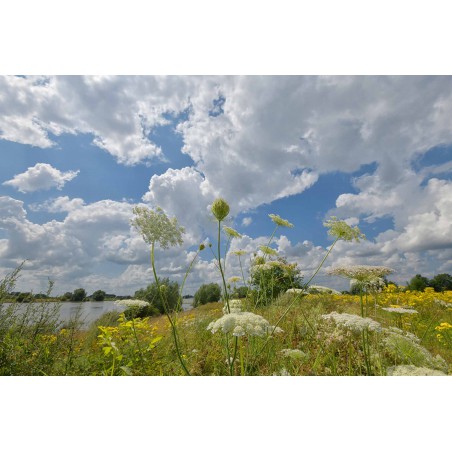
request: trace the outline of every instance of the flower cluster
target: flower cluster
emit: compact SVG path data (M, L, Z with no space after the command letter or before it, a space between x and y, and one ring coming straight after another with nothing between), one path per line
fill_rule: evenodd
M382 308L384 311L397 313L402 314L418 314L418 312L416 310L412 309L408 309L400 307L385 307L387 308Z
M274 214L269 214L269 216L273 222L277 225L282 227L286 227L291 228L295 226L287 220L283 219L278 215Z
M328 287L317 285L310 285L308 289L308 292L311 293L327 293L340 295L340 292L337 291Z
M233 336L258 336L262 337L272 333L273 329L275 333L283 331L279 327L275 328L269 324L269 322L261 316L250 312L232 312L224 315L219 319L212 322L208 325L207 329L214 333L221 330L225 333L232 333Z
M306 357L307 356L306 353L298 349L283 349L279 352L285 357L287 357L293 359L302 359Z
M241 238L242 236L241 234L234 229L230 227L224 225L223 230L230 238Z
M355 240L357 243L361 239L365 239L365 235L361 233L357 226L353 227L353 228L344 221L340 220L333 216L331 219L322 224L329 229L328 233L332 236L338 239L346 241L351 241Z
M237 299L230 299L229 302L230 313L238 313L242 311L242 304L241 300ZM227 306L225 305L223 308L223 312L224 314L228 314Z
M174 217L170 219L160 207L157 207L154 211L145 207L137 207L132 210L136 217L131 220L131 225L135 227L141 234L146 243L151 244L159 243L163 249L168 249L170 246L183 245L182 234L186 231L183 227L178 225L177 219Z
M304 294L308 293L303 289L295 288L290 288L286 290L286 293L291 294Z
M128 308L133 308L140 309L149 306L149 303L145 301L136 299L125 299L123 300L119 300L115 301L115 305L122 306Z
M413 365L398 365L400 366L395 366L387 368L387 375L390 376L446 376L446 374L440 371L434 369L423 367L417 367Z
M365 330L375 331L379 332L382 331L381 324L370 318L365 318L352 314L332 312L332 313L320 316L325 320L334 322L338 326L349 330L355 333L359 333Z
M274 249L268 246L262 245L260 245L259 248L265 255L278 255L278 252Z
M354 265L356 266L341 266L335 267L327 272L330 275L337 276L341 276L355 280L359 282L364 282L373 280L376 278L381 278L393 272L394 270L388 267L382 266Z

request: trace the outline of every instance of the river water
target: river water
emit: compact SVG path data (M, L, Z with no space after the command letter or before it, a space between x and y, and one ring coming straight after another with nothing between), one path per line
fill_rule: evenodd
M59 320L64 323L76 318L81 322L83 326L87 326L99 318L104 314L108 312L115 311L121 312L125 310L125 307L119 306L113 301L94 301L72 302L68 301L59 303ZM28 303L15 303L15 311L20 314L26 311ZM188 299L183 299L182 307L184 311L192 309L193 298ZM55 306L53 302L44 302L50 309ZM6 309L12 304L8 303L2 303L2 308ZM33 303L35 305L41 302Z

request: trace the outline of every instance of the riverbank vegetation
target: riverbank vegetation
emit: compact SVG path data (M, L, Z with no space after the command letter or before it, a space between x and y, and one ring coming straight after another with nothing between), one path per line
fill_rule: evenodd
M181 312L183 288L198 255L207 246L201 243L180 285L159 277L153 251L157 245L164 249L182 244L183 228L161 210L136 209L132 222L151 249L151 264L155 280L135 298L116 301L127 309L123 312L109 312L85 329L77 316L64 324L58 318L58 303L42 303L32 299L20 310L21 303L0 303L0 375L91 375L96 376L143 375L320 376L448 375L452 373L452 291L435 292L435 288L426 286L421 290L411 290L388 283L387 276L393 272L389 267L361 265L332 268L329 274L350 279L353 293L341 294L329 288L310 285L339 240L352 242L365 239L358 229L334 218L324 223L334 241L311 276L303 278L297 265L290 263L271 246L278 229L294 225L276 215L270 215L274 228L267 245L258 247L246 270L242 265L243 251L237 250L230 254L240 261L241 276L227 275L226 257L231 241L241 234L221 224L229 213L229 205L219 198L212 204L212 213L218 225L217 244L209 244L219 272L220 285L208 286L194 309ZM0 302L7 300L13 290L20 271L20 267L0 282ZM215 300L221 295L219 302L207 298L215 291Z

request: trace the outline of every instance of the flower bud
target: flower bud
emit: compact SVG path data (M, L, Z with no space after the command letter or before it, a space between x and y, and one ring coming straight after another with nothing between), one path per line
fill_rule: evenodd
M199 250L200 251L201 251L205 249L205 245L202 243L201 245L200 243Z
M213 203L211 209L212 212L218 221L221 221L225 219L229 213L230 209L230 208L228 204L225 200L221 198L217 198Z

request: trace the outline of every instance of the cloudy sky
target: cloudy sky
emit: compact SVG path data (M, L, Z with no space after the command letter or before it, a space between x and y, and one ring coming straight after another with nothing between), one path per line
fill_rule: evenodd
M208 208L218 195L230 202L231 216L227 224L244 235L231 243L231 250L242 249L248 252L247 261L260 244L266 243L274 227L267 214L275 213L295 224L294 229L279 229L271 246L292 262L296 262L308 278L332 242L321 224L333 214L361 228L368 240L359 244L338 243L325 268L340 264L388 265L396 270L391 279L403 283L418 272L426 276L452 271L452 77L448 76L117 76L0 76L0 275L4 275L26 259L18 290L44 291L48 278L55 280L55 295L83 286L89 293L98 289L117 294L130 294L152 282L148 246L129 224L134 205L159 206L185 226L184 246L157 252L158 274L180 281L200 242L215 242L215 226ZM193 293L200 284L219 280L208 248L201 255L188 280L185 292ZM314 282L344 290L349 284L321 273ZM240 275L236 256L228 258L228 276Z

